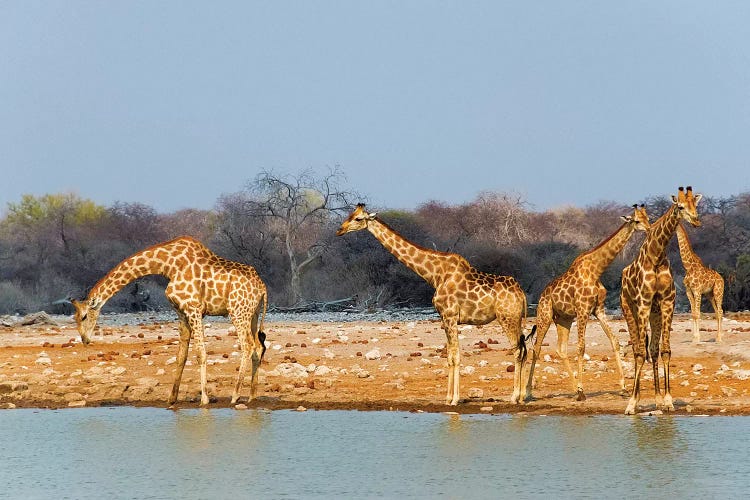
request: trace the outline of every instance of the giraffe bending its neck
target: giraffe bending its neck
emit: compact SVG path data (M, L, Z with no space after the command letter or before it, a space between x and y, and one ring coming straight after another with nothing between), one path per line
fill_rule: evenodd
M652 361L656 404L657 408L669 411L674 411L670 387L669 363L671 358L670 333L674 309L675 287L666 253L666 248L682 219L694 226L701 226L696 206L701 198L700 194L694 195L691 187L684 188L680 187L677 197L673 196L673 204L662 217L651 226L634 262L624 269L622 275L621 306L627 323L634 354L634 386L625 414L634 414L640 397L640 379L645 359ZM665 393L662 397L659 380L658 359L660 351L664 369ZM650 324L651 334L650 342L646 333Z
M532 400L532 391L534 367L539 357L544 337L553 321L556 325L558 336L558 345L557 350L571 379L579 401L585 399L582 382L585 347L585 334L587 322L591 314L594 314L611 343L620 377L620 388L625 390L624 376L619 351L619 343L607 322L604 306L607 292L600 280L602 274L624 247L636 230L646 231L650 225L644 206L633 205L633 214L621 217L625 222L618 230L594 248L578 256L565 273L555 279L543 290L538 303L536 324L532 330L530 337L536 333L535 345L530 363L525 399ZM568 339L573 319L577 322L578 342L577 346L578 364L578 377L575 377L567 355Z
M722 342L722 319L723 313L722 304L725 284L721 274L705 266L700 258L692 249L687 232L681 223L677 228L677 232L680 254L685 270L685 276L683 282L688 299L690 303L693 329L693 342L700 342L700 336L699 328L701 300L703 294L707 294L716 316L717 328L716 342Z
M516 351L515 356L514 389L511 398L512 403L520 403L521 378L526 351L522 329L527 307L525 294L515 279L509 276L498 276L480 272L471 267L465 258L457 254L430 250L409 242L377 218L375 213L367 213L361 203L342 224L337 233L339 236L349 232L366 229L376 237L384 247L400 261L419 275L435 288L433 303L442 320L442 326L447 336L448 370L448 389L446 397L446 404L456 405L459 399L459 372L460 354L458 338L458 324L484 325L496 319Z
M190 237L180 237L173 240L152 246L134 254L118 264L92 288L86 299L72 302L76 310L75 319L83 343L88 345L102 307L112 296L133 280L146 275L157 274L169 278L165 293L177 312L179 320L180 341L173 387L169 400L170 406L176 402L180 383L187 356L191 335L196 339L199 353L201 384L201 405L209 404L206 388L206 352L202 318L206 315L229 315L237 331L242 353L238 375L231 402L237 402L249 359L252 363L250 400L254 397L257 383L257 370L265 350L263 326L267 304L267 294L265 285L253 267L219 257L198 241Z

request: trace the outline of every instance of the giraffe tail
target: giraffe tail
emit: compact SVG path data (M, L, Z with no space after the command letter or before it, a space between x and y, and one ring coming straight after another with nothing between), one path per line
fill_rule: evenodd
M266 350L265 339L266 341L266 333L263 331L266 313L267 311L267 292L264 291L263 295L259 303L258 308L262 307L262 313L258 311L260 318L258 332L258 339L262 347L260 359L262 360Z
M521 363L525 363L527 357L528 351L526 343L530 341L535 334L537 329L537 325L534 325L531 331L527 337L522 333L520 336L518 346L516 347L520 350Z

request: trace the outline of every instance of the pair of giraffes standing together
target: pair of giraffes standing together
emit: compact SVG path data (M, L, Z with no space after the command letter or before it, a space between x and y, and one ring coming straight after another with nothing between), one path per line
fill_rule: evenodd
M541 295L537 312L537 323L532 332L537 334L526 386L525 401L532 398L533 371L546 331L554 320L558 333L558 350L571 377L575 380L567 355L568 334L574 318L578 322L578 379L576 387L579 400L584 398L582 380L586 322L592 313L598 319L612 344L620 374L620 386L625 387L617 340L606 322L604 303L606 291L598 279L636 230L648 231L636 261L623 271L623 309L629 328L636 361L636 380L627 413L633 413L638 400L640 372L645 360L647 347L657 373L656 357L660 351L665 362L666 396L660 400L658 378L655 374L657 404L672 409L668 375L669 333L674 305L674 286L665 252L666 246L679 226L681 252L688 251L692 258L683 257L692 292L691 304L700 305L700 294L706 291L708 277L714 277L692 251L680 223L683 218L694 226L700 225L696 209L699 198L689 186L686 191L681 188L670 210L651 226L643 206L637 207L618 230L595 248L579 256L567 271L548 285ZM170 279L165 294L176 310L180 321L180 340L174 384L169 400L170 405L176 402L191 335L198 345L201 377L201 405L210 402L206 390L206 356L202 317L206 315L229 315L237 331L242 351L240 367L231 402L237 402L248 363L252 361L251 400L255 394L258 367L265 351L263 325L267 304L266 287L253 267L220 258L192 237L181 237L134 254L116 266L93 287L85 300L73 301L79 330L83 343L89 342L101 308L113 295L131 281L149 274L160 274ZM341 226L336 235L366 229L400 261L427 281L436 290L432 301L440 317L447 337L448 377L447 404L458 404L460 353L458 335L458 324L484 325L497 320L515 350L514 388L510 401L520 404L527 339L522 332L527 309L526 295L513 277L494 275L477 271L461 255L427 249L406 240L359 204ZM722 288L714 287L713 302L719 321L719 340L721 335L721 295L724 281L719 277ZM649 322L653 333L650 345L646 346L646 332ZM697 320L699 313L693 308L694 335L698 335Z

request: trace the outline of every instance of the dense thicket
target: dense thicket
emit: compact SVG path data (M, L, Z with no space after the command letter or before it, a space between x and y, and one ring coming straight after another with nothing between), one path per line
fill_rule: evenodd
M83 296L111 267L130 254L145 247L184 234L198 238L223 257L254 265L269 287L271 305L288 306L307 301L324 302L347 298L360 309L390 306L428 306L433 292L422 279L397 261L366 230L337 237L334 232L358 195L341 187L342 174L333 170L328 176L316 177L309 172L283 177L265 171L241 191L220 197L213 210L186 210L165 214L143 204L120 202L106 208L70 193L30 196L8 204L0 222L0 313L44 311L65 312L65 298ZM578 254L596 245L621 225L619 216L630 213L628 207L606 202L586 207L570 207L534 212L520 196L510 193L482 192L471 202L454 206L438 201L427 201L412 211L380 209L379 216L403 236L425 247L460 253L481 271L516 276L533 304L548 281L563 272ZM723 198L705 197L699 206L704 227L689 230L694 250L709 265L726 277L725 310L750 309L750 192ZM165 280L151 277L130 285L108 303L109 310L149 310L169 307L162 293ZM638 233L601 278L609 292L608 307L619 308L620 270L633 259L644 236ZM688 308L682 285L683 270L675 239L668 250L678 290L678 311ZM653 221L672 203L667 196L653 196L632 202L645 203Z

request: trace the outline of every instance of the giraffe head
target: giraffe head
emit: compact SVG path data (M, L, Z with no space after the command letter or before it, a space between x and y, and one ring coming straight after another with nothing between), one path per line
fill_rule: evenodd
M701 225L697 211L697 205L703 195L699 194L693 194L692 186L688 186L686 189L679 187L677 196L672 195L672 199L678 210L681 218L685 220L693 226L696 227L700 227Z
M375 219L377 213L368 213L365 209L365 205L361 202L341 225L336 234L338 237L349 232L361 230L366 228L369 221Z
M75 309L75 319L80 336L83 344L89 344L91 340L91 336L97 322L100 310L100 308L88 300L79 301L75 300L70 300Z
M650 227L650 223L649 218L644 205L642 203L639 207L636 203L632 206L633 210L633 214L631 215L621 216L621 219L627 223L631 223L635 225L635 229L641 231L647 231Z

